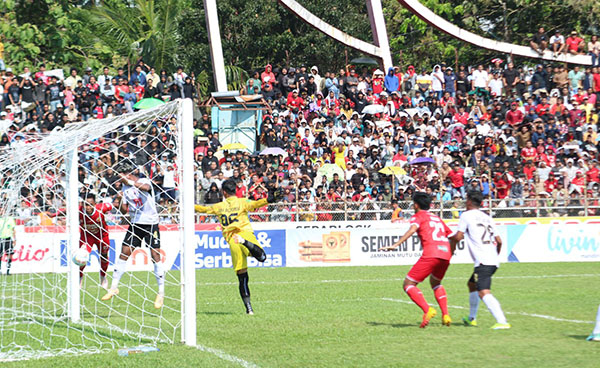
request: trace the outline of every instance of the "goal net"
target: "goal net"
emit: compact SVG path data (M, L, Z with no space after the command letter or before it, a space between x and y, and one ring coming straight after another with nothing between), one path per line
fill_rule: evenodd
M191 100L177 100L152 109L100 120L72 123L45 135L10 132L11 144L0 149L0 361L36 358L59 355L94 353L126 346L180 342L195 345L195 312L193 184L192 140L193 136ZM139 222L140 213L153 204L156 210L158 223L147 236L135 231L129 240L125 239L132 224ZM131 251L118 285L119 293L108 300L102 300L113 282L114 270L126 241ZM163 306L155 305L159 291L159 279L164 279ZM81 268L72 260L87 260L80 247L90 251L88 262ZM145 203L138 208L135 196L146 192Z

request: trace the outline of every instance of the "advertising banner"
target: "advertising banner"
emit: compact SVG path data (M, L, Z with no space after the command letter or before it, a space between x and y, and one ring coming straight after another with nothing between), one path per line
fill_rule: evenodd
M510 262L573 262L600 261L600 232L597 225L573 225L560 226L552 225L516 225L506 226L507 248Z
M333 229L287 230L287 266L300 267L349 265L356 266L401 265L413 265L422 254L422 250L419 238L416 234L393 251L387 252L378 251L379 249L393 244L409 229L409 224L403 224L387 230L381 229L375 231L367 229L355 229L351 231ZM451 263L471 263L472 261L468 251L462 242L457 247L455 254L452 259Z

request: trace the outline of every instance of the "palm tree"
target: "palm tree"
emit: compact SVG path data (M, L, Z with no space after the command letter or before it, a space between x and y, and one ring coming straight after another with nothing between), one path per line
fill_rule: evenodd
M177 23L177 16L181 7L182 0L130 0L131 6L127 6L121 1L103 1L101 5L93 8L87 18L97 29L97 35L99 39L111 47L120 55L127 58L128 64L135 63L141 58L158 70L174 66L177 61L177 46L178 42Z

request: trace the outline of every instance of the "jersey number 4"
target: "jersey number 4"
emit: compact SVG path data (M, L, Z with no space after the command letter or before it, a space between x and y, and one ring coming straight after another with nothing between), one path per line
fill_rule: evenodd
M222 214L219 218L220 218L220 223L224 226L228 226L233 223L238 221L237 219L238 213L233 213L228 216L226 214Z
M446 234L445 236L445 231L443 223L439 222L430 221L429 224L432 229L432 239L435 241L446 241L448 240Z

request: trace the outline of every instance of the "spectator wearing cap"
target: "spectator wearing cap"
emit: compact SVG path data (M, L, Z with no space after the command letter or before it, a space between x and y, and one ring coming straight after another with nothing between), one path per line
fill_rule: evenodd
M559 29L556 29L554 35L550 37L549 45L555 57L560 54L564 53L566 46L564 37Z
M585 51L585 44L582 38L578 37L578 35L577 31L573 30L567 38L565 42L567 51L571 54L576 55L583 54Z
M444 78L444 91L445 93L449 93L450 97L454 98L456 94L456 84L457 78L455 74L454 73L453 68L449 67L445 69Z

